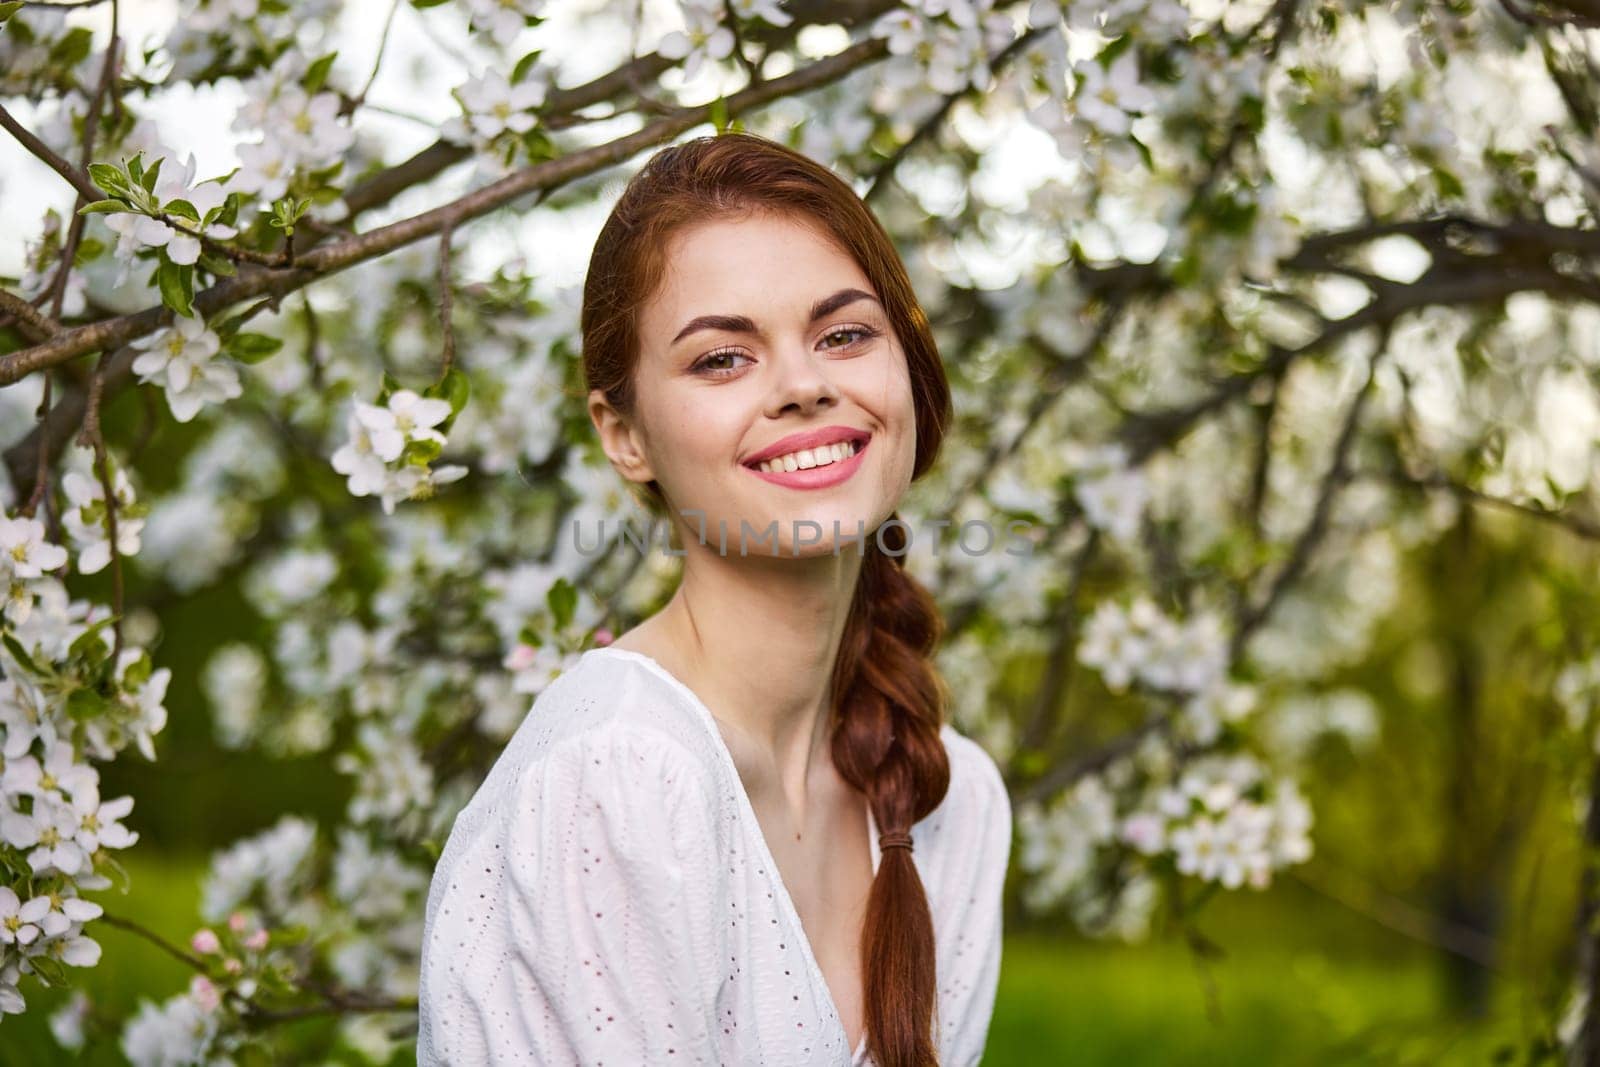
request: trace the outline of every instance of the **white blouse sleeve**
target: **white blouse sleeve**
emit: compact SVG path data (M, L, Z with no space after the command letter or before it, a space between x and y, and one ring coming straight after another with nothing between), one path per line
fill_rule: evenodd
M951 755L963 759L970 790L968 801L971 863L964 868L956 897L963 913L957 923L958 956L953 967L953 985L948 1003L954 1009L946 1023L952 1031L944 1067L972 1067L980 1062L985 1046L998 985L1003 934L1003 891L1012 843L1012 812L1008 791L993 758L976 742L962 735L954 744L967 751Z
M722 883L716 845L715 795L708 776L691 751L661 730L605 723L558 742L520 774L477 842L462 855L440 905L426 953L431 954L429 1021L437 1064L613 1065L714 1063L718 988L724 975Z

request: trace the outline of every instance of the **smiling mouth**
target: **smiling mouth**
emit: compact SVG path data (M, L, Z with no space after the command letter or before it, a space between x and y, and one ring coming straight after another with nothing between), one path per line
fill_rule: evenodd
M871 438L871 433L865 433L845 439L812 449L801 449L786 455L796 455L806 452L813 453L813 460L809 466L796 466L793 470L808 470L828 467L844 462L859 454L864 450ZM744 462L743 466L750 470L765 473L784 473L781 465L776 471L768 470L767 465L775 460L785 458L781 456L766 460ZM830 457L826 462L815 462L815 454L828 449ZM830 451L841 445L852 446L842 455L836 455Z

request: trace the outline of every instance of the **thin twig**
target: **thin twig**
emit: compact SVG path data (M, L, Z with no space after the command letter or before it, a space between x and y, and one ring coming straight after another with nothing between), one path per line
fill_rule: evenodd
M394 0L381 32L378 48L371 72L367 81L353 102L351 110L364 104L367 96L379 73L392 26L401 4L401 0Z
M1419 942L1471 961L1489 970L1500 971L1495 958L1495 941L1480 931L1423 911L1397 897L1359 885L1355 879L1324 864L1291 867L1289 875L1308 888L1394 931Z
M96 473L101 486L105 505L105 524L110 556L110 566L113 578L112 625L114 637L112 663L118 662L123 647L124 583L121 554L118 542L118 502L110 472L108 455L100 420L100 409L105 372L112 355L110 350L102 352L91 380L83 427L78 441L93 448Z
M146 940L181 962L201 973L206 973L208 969L205 963L196 956L190 954L139 923L105 912L96 921L130 932Z
M749 77L749 84L753 86L758 85L764 80L759 63L753 60L746 54L744 38L739 26L739 18L732 5L731 0L724 0L725 23L733 38L732 52L738 61L746 70Z
M455 359L456 342L452 319L453 299L451 272L451 244L454 223L448 223L441 229L438 274L440 291L439 302L439 312L443 341L441 380L450 373Z

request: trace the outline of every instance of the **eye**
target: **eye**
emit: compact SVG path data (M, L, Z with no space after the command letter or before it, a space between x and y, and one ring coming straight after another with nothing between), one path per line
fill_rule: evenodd
M836 348L843 348L879 336L879 331L871 327L852 325L835 329L824 336L824 341L829 340L842 336L857 336L858 340L842 345L829 346Z
M713 367L714 362L723 359L748 358L741 352L735 349L721 349L707 354L694 364L692 369L697 373L703 373L713 377L728 377L737 371L737 366Z

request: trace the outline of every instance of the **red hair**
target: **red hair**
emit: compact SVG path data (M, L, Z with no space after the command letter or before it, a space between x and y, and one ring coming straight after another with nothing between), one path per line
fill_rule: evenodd
M864 201L832 170L777 142L745 132L697 138L661 150L630 180L599 234L586 279L580 320L585 381L624 416L634 409L633 378L640 352L638 314L664 277L669 239L684 227L759 210L782 213L818 227L854 259L876 291L905 354L915 409L916 441L913 481L932 467L951 416L950 390L931 330L894 245ZM831 754L840 776L865 794L881 835L905 831L939 806L949 787L950 766L940 733L948 691L931 661L944 627L932 595L904 569L905 531L892 517L868 542L831 681ZM937 1062L933 1032L937 1002L934 932L926 894L909 849L883 849L868 902L860 946L869 1052L881 1067L920 1067ZM646 502L653 510L667 507L664 493L652 480Z

